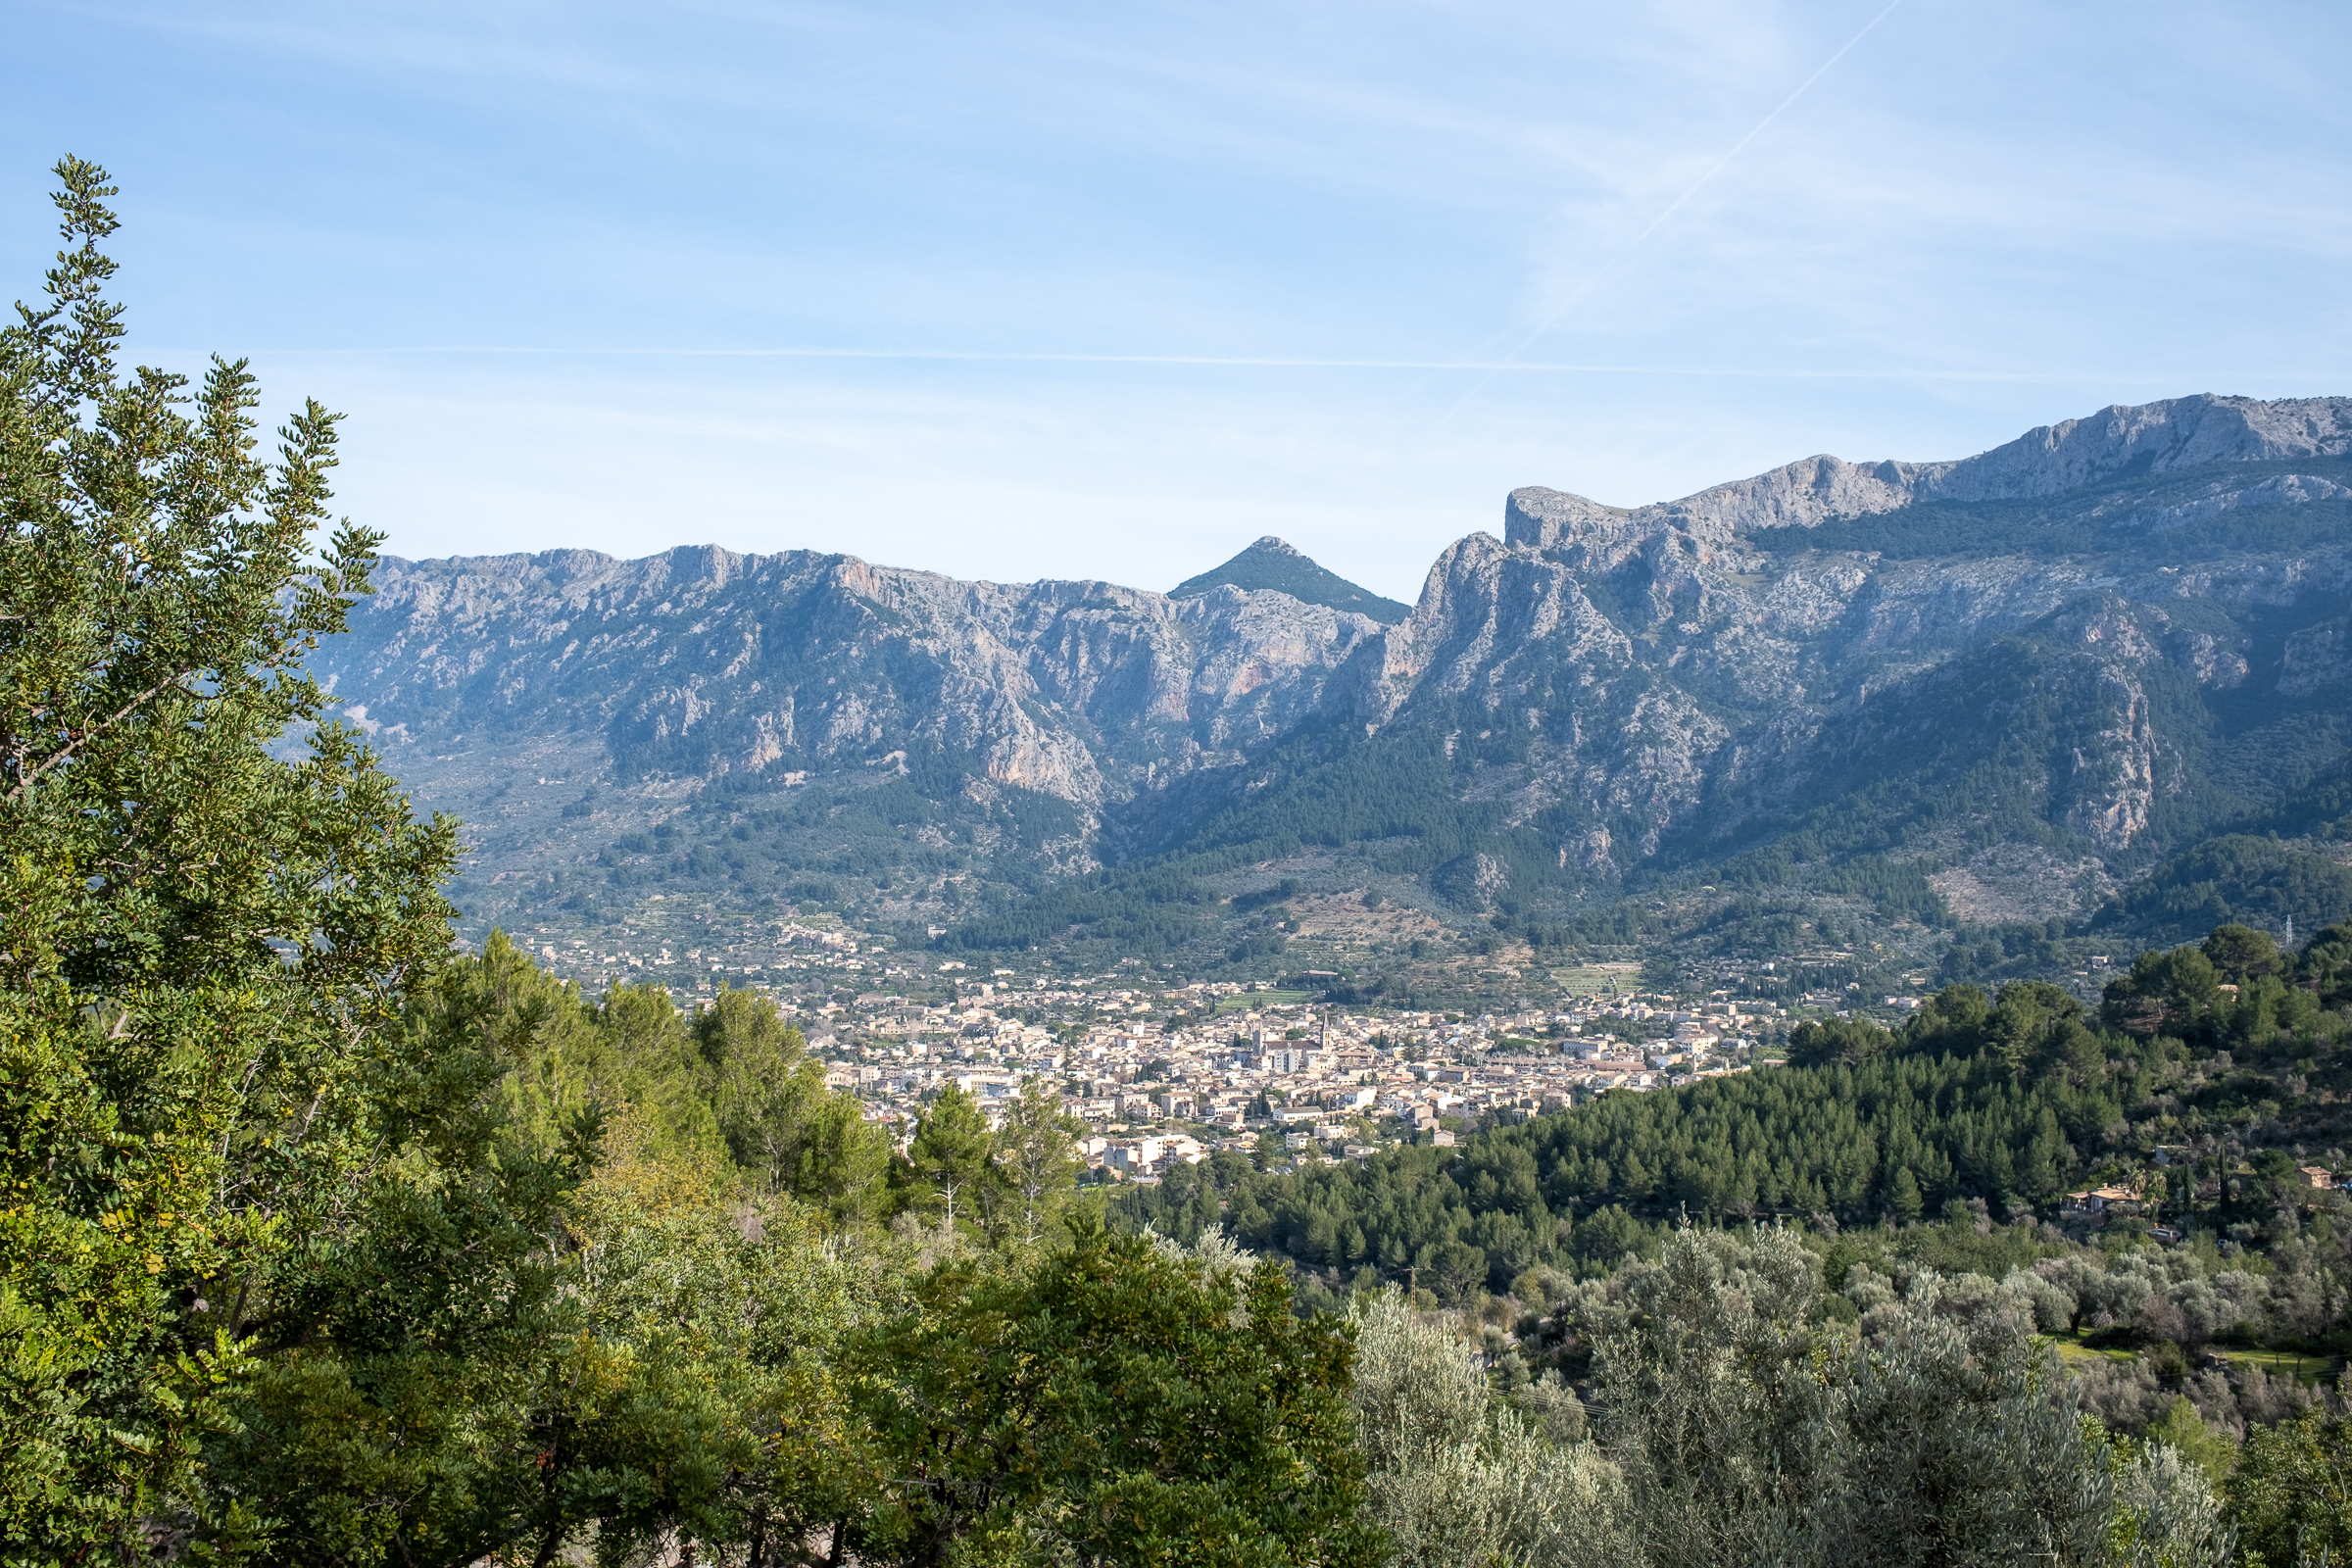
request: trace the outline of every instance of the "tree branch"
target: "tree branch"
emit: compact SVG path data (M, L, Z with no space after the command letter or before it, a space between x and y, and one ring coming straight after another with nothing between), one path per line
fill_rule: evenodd
M9 805L19 805L37 779L64 761L88 741L122 721L167 689L186 689L180 684L196 672L194 667L188 667L165 678L134 697L113 715L78 733L62 749L22 777L7 798Z

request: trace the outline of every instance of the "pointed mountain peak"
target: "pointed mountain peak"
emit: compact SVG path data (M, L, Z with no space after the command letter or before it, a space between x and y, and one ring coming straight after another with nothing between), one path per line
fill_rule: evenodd
M1172 597L1195 597L1226 584L1252 591L1280 591L1303 602L1362 614L1384 624L1396 624L1410 614L1410 607L1373 593L1326 569L1279 537L1267 534L1219 566L1185 581L1170 592Z

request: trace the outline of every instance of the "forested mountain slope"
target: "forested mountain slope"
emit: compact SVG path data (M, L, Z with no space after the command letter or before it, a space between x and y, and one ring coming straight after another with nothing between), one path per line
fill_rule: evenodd
M1182 598L1205 593L1226 584L1250 590L1272 590L1288 594L1305 603L1363 613L1386 625L1401 621L1410 613L1410 607L1374 594L1327 570L1278 537L1266 535L1219 566L1186 580L1171 591L1171 597Z

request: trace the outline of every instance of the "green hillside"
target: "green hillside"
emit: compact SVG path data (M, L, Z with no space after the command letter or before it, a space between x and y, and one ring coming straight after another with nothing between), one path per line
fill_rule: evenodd
M1325 568L1279 538L1264 536L1224 564L1184 582L1171 591L1171 597L1197 596L1226 583L1250 591L1279 591L1304 602L1363 614L1386 625L1400 622L1410 613L1410 606L1374 594Z
M2220 926L2199 946L2150 953L2110 983L2096 1011L2043 981L2015 982L1992 995L1967 984L1945 988L1891 1033L1856 1019L1798 1024L1788 1037L1788 1065L1648 1094L1614 1092L1565 1112L1481 1129L1458 1148L1405 1147L1365 1160L1277 1167L1232 1155L1172 1171L1163 1184L1123 1190L1117 1207L1125 1222L1184 1239L1214 1223L1340 1288L1416 1273L1461 1296L1476 1286L1504 1293L1529 1269L1596 1274L1676 1224L1813 1218L1828 1230L1978 1207L2013 1217L2054 1212L2071 1187L2124 1178L2162 1193L2154 1178L2187 1146L2208 1163L2171 1176L2155 1210L2215 1232L2263 1222L2282 1200L2250 1166L2268 1147L2315 1151L2340 1145L2347 1129L2336 1095L2352 1078L2352 1027L2337 1008L2352 999L2352 928L2330 927L2291 954L2245 927Z

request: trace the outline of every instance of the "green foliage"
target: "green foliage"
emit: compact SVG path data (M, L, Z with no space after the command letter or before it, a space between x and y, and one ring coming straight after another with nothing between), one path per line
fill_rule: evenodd
M834 1201L858 1171L879 1171L878 1146L834 1162L806 1142L779 1183L762 1145L738 1168L710 1132L729 1125L741 1085L706 1065L798 1047L761 1000L745 996L683 1021L659 991L623 988L593 1009L496 936L480 957L450 964L413 999L405 1023L380 1042L384 1069L370 1086L379 1157L308 1246L254 1288L248 1307L254 1374L231 1392L232 1426L204 1450L208 1487L262 1507L281 1560L464 1564L519 1544L551 1551L592 1530L609 1544L678 1531L714 1543L741 1542L840 1518L860 1478L835 1368L840 1335L883 1308L888 1293L855 1255L820 1245L820 1231L858 1224L865 1206ZM858 1106L809 1079L805 1061L780 1087L819 1126L858 1121Z
M608 1559L631 1552L640 1560L677 1540L768 1562L807 1561L808 1541L872 1506L879 1478L866 1430L854 1413L851 1383L855 1342L904 1307L903 1260L827 1235L823 1214L781 1195L746 1203L731 1186L669 1160L649 1160L622 1136L582 1206L569 1333L545 1346L535 1419L538 1510L516 1543L544 1563L592 1539Z
M1180 948L1203 930L1202 912L1214 898L1187 867L1148 864L1102 872L1054 885L1025 900L1012 901L958 924L938 941L941 949L953 951L1021 951L1067 939L1103 943L1136 955L1154 956Z
M231 1392L252 1370L248 1338L293 1262L368 1184L397 1108L384 1097L425 1066L378 1044L408 986L439 960L450 911L438 891L457 855L451 824L416 825L397 789L348 732L321 721L327 699L302 668L317 640L341 630L380 536L344 526L317 556L336 421L314 402L291 418L271 463L255 453L255 383L242 363L214 362L200 388L158 369L118 370L122 311L102 291L115 267L97 247L115 228L104 171L71 158L57 166L66 247L47 275L47 302L0 333L0 1317L11 1347L0 1373L0 1536L32 1559L129 1552L146 1519L192 1519L229 1539L263 1528L247 1503L198 1490L198 1446L230 1424ZM281 762L269 748L290 726L317 723L306 759Z
M953 1235L959 1226L976 1230L983 1213L981 1200L994 1175L989 1128L976 1102L961 1086L952 1083L941 1089L922 1116L904 1162L897 1168L904 1206L938 1221Z
M1410 607L1370 592L1335 574L1278 540L1260 539L1223 564L1188 579L1169 592L1172 598L1201 595L1220 585L1229 584L1248 590L1284 592L1302 602L1363 614L1386 625L1402 621L1410 612Z
M2281 956L2266 934L2233 925L2217 928L2202 946L2141 953L2131 969L2104 988L2102 1014L2107 1024L2136 1036L2168 1035L2199 1048L2262 1051L2277 1047L2283 1038L2308 1054L2344 1033L2344 1019L2327 1010L2352 1000L2344 985L2345 932L2340 926L2321 931L2300 955Z
M1857 1066L1894 1044L1892 1035L1866 1020L1835 1017L1826 1020L1802 1022L1790 1031L1788 1042L1788 1064L1805 1067L1829 1065Z
M2073 998L2039 982L2019 982L1992 999L1971 986L1946 987L1891 1035L1858 1020L1831 1020L1792 1031L1791 1048L1815 1063L1745 1073L1672 1090L1611 1094L1576 1109L1478 1132L1457 1149L1396 1149L1361 1161L1267 1173L1229 1155L1170 1173L1159 1185L1122 1191L1115 1205L1124 1222L1188 1237L1214 1220L1222 1201L1240 1238L1314 1268L1348 1273L1366 1266L1399 1284L1410 1274L1451 1298L1473 1288L1498 1291L1532 1266L1604 1268L1652 1245L1643 1217L1744 1218L1776 1213L1913 1221L1958 1200L2050 1202L2080 1174L2085 1152L2148 1092L2143 1048L2091 1030Z
M2143 1037L2164 1030L2179 1034L2209 1012L2221 983L2210 959L2195 948L2185 946L2170 950L2152 949L2138 955L2129 972L2108 983L2103 992L2103 1015L2110 1024Z
M1553 1374L1529 1389L1522 1402L1558 1416L1535 1421L1494 1389L1476 1356L1445 1324L1418 1317L1392 1290L1360 1298L1349 1310L1357 1347L1352 1404L1367 1464L1370 1512L1389 1539L1394 1563L1419 1565L1500 1562L1558 1568L1636 1561L1640 1550L1626 1518L1620 1475L1582 1436L1584 1407Z
M2256 976L2278 973L2281 966L2281 959L2276 945L2268 934L2235 924L2223 924L2212 930L2199 950L2227 984L2240 984Z
M402 1029L388 1032L367 1094L378 1157L352 1175L340 1201L276 1266L237 1285L257 1374L236 1391L235 1423L205 1450L207 1485L227 1495L267 1502L271 1550L291 1560L369 1561L398 1549L414 1562L466 1563L515 1538L540 1510L543 1391L572 1316L561 1292L571 1276L547 1237L562 1230L603 1132L593 1108L574 1116L557 1150L541 1154L514 1143L499 1087L541 1017L536 1008L501 1005L486 963L446 970Z
M1081 1167L1075 1153L1075 1141L1086 1132L1085 1124L1062 1112L1058 1097L1033 1076L1004 1109L1004 1120L992 1138L991 1179L982 1190L990 1236L998 1245L1028 1249L1047 1243L1070 1208Z
M2324 1007L2339 1007L2352 1001L2352 925L2338 924L2317 932L2297 956L2294 974L2298 984L2310 991Z
M1991 1049L1966 1056L1885 1052L1858 1067L1780 1068L1642 1095L1616 1094L1572 1111L1478 1133L1457 1150L1401 1149L1359 1162L1266 1175L1223 1158L1119 1197L1119 1211L1133 1221L1182 1229L1203 1182L1228 1202L1241 1237L1321 1269L1373 1265L1393 1280L1419 1268L1427 1285L1495 1289L1537 1263L1616 1257L1639 1247L1625 1210L1722 1217L1819 1210L1862 1219L1907 1205L1906 1190L1926 1208L1971 1194L2054 1199L2077 1169L2078 1151L2123 1114L2104 1057L2097 1080L2078 1085L2062 1071L2028 1080Z
M1892 1180L1888 1185L1887 1205L1894 1217L1905 1224L1917 1223L1924 1208L1924 1200L1918 1183L1912 1172L1907 1166L1895 1168Z
M2315 1412L2296 1420L2250 1432L2225 1489L2247 1565L2283 1565L2339 1560L2352 1552L2352 1431L2343 1420Z
M2161 939L2173 939L2228 921L2258 921L2275 929L2290 916L2314 926L2352 917L2352 871L2323 855L2264 838L2234 833L2204 841L2158 866L2098 914L2093 924L2141 930Z
M1869 1316L1858 1344L1822 1320L1817 1259L1789 1234L1766 1232L1744 1241L1721 1233L1679 1232L1658 1263L1628 1271L1621 1328L1604 1333L1595 1371L1605 1399L1604 1447L1623 1471L1647 1563L1700 1568L1723 1561L1918 1563L2103 1560L2118 1502L2108 1455L2055 1390L2055 1371L2014 1319L1944 1299L1933 1275Z
M694 1018L692 1031L699 1070L728 1152L739 1169L756 1173L761 1187L820 1207L845 1224L874 1218L889 1158L887 1136L864 1118L858 1101L826 1089L822 1064L807 1056L801 1032L785 1023L772 998L750 990L725 990Z
M949 1265L922 1286L920 1310L877 1339L861 1394L889 1475L906 1478L853 1538L863 1561L909 1563L966 1562L1102 1561L1142 1564L1375 1564L1376 1539L1358 1516L1363 1483L1347 1401L1351 1345L1343 1325L1296 1316L1280 1270L1218 1271L1140 1238L1081 1227L1071 1248L1047 1257L1029 1275L992 1276L969 1264Z
M2161 1417L2149 1425L2146 1435L2149 1441L2167 1445L2197 1465L2216 1488L2221 1486L2236 1462L2236 1446L2210 1427L2185 1396L2176 1396Z

